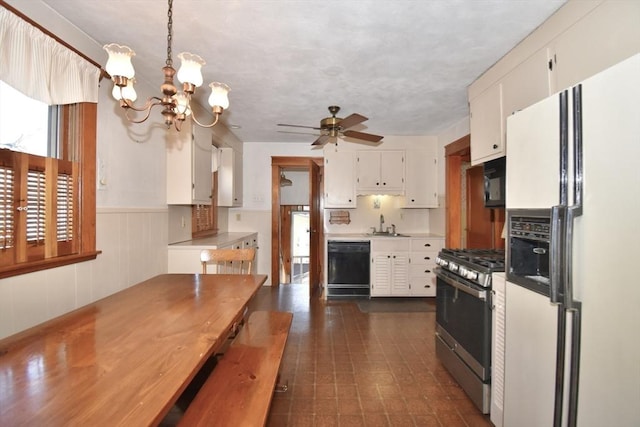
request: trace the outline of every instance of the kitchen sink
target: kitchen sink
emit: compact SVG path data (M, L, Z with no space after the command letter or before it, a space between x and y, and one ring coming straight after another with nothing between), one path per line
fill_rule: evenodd
M381 232L376 232L374 233L370 233L366 234L369 236L378 237L411 237L408 235L399 233Z

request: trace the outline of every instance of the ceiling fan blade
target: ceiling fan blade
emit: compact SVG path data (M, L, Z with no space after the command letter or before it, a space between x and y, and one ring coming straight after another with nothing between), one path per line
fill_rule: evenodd
M343 135L347 137L354 138L376 143L381 141L384 137L382 136L366 133L355 131L348 130L343 132Z
M330 140L331 136L327 135L322 135L315 140L311 145L323 145Z
M306 128L318 130L321 130L321 128L317 127L300 125L284 124L277 124L277 126L297 127L300 128Z
M346 129L368 120L368 118L359 114L355 113L346 117L340 121L339 125L342 129Z
M318 136L318 133L305 132L295 131L276 131L279 133L295 134L304 135L311 135Z

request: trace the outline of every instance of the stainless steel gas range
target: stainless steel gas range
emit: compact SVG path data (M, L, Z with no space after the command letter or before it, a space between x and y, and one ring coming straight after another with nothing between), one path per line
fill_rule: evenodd
M435 271L437 279L436 304L436 353L439 359L476 405L484 413L488 413L490 406L491 334L491 273L496 272L503 272L505 255L504 250L462 249L442 249L437 258Z

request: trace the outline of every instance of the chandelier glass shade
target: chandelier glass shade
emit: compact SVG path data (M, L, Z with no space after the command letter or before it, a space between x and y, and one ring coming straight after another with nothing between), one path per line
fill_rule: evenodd
M153 107L158 106L163 107L162 114L167 127L173 125L179 131L182 123L190 114L195 123L203 127L213 127L218 121L220 116L229 106L228 93L230 89L225 83L214 82L209 84L211 91L208 101L214 118L211 124L202 124L196 119L191 106L192 96L197 88L204 84L201 69L206 63L200 56L187 52L180 53L178 57L181 61L181 66L177 73L173 67L172 52L172 8L173 0L168 0L168 14L167 59L163 68L164 82L161 86L162 97L150 97L142 107L133 105L137 98L137 94L134 88L135 80L135 70L131 61L135 53L130 47L112 43L103 47L108 54L108 60L105 66L105 71L110 75L114 85L112 92L113 97L118 101L123 109L128 120L135 123L140 123L147 120ZM141 119L135 118L128 115L131 110L143 113ZM174 83L174 76L182 83L182 91L179 92Z

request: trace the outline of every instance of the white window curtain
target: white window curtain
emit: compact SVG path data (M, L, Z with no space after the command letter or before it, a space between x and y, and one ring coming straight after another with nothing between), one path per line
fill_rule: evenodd
M50 105L59 105L86 102L97 103L100 69L27 22L6 9L0 6L0 79L30 97Z

